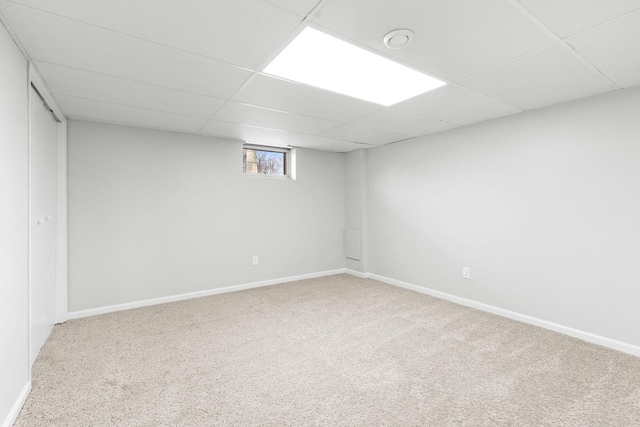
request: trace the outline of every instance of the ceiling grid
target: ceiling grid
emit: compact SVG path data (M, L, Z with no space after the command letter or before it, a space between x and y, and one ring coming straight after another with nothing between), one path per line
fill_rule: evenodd
M168 0L118 0L88 3L84 0L0 0L1 19L41 74L68 118L206 135L270 145L287 145L342 152L392 143L640 84L640 0L573 0L551 1L527 0L451 0L444 2L418 2L409 0L190 0L181 3ZM307 25L448 83L444 86L387 107L270 76L262 71ZM384 35L396 29L410 29L415 35L409 47L389 50L383 43Z

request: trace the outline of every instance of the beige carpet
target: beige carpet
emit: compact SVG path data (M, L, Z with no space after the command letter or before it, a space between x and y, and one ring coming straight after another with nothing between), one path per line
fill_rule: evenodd
M33 389L16 424L20 426L218 426L223 425L484 426L640 426L640 359L555 333L370 280L340 275L75 320L55 327L33 368Z

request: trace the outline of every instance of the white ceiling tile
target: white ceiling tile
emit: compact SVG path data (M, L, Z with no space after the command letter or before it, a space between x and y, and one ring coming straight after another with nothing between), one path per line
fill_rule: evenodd
M303 133L308 134L316 134L322 131L338 126L340 123L313 117L299 115L271 109L234 102L229 102L212 118L216 120L286 131Z
M255 77L233 100L240 102L255 105L340 122L346 122L382 108L382 106L309 86L283 80L260 74Z
M349 124L344 124L337 127L321 133L320 136L344 141L376 145L381 145L410 138L411 136L387 131Z
M305 17L308 15L319 2L321 0L264 0L267 2L282 8L298 15L298 16Z
M211 120L201 129L200 133L206 135L215 136L245 141L265 144L284 145L294 145L299 141L308 138L308 135L303 135L294 133L237 124Z
M70 117L197 133L206 124L202 133L275 145L295 145L344 151L401 140L599 93L616 88L558 43L524 15L517 1L563 38L581 55L623 88L640 83L640 0L451 0L447 1L293 0L189 0L188 4L171 0L0 0L1 11ZM320 4L311 24L330 33L424 71L456 82L385 109L380 105L265 75L250 72L279 50L304 17ZM382 45L383 34L398 28L410 28L416 33L413 43L405 49L390 50Z
M282 9L259 0L191 0L187 3L173 0L127 0L93 1L89 3L85 0L15 0L15 2L141 38L245 67L255 69L265 61L274 49L278 48L300 21L299 17Z
M567 40L582 56L621 87L628 87L640 84L640 12L636 12L627 16L572 37Z
M395 105L396 108L452 123L466 125L516 113L523 111L518 108L462 87L449 84Z
M314 21L326 28L435 75L453 81L478 72L551 43L552 39L505 0L457 0L435 1L399 0L377 2L373 3L369 0L330 1L317 13ZM383 38L390 30L409 28L416 34L412 44L402 49L392 50L384 47Z
M375 147L375 145L364 144L349 142L316 136L311 137L300 141L295 144L298 147L306 148L329 151L346 152Z
M573 55L560 45L554 45L482 73L463 80L460 84L509 103L527 109L532 109L568 101L612 90L613 87L583 64Z
M147 84L44 62L35 61L36 66L54 94L58 94L90 99L189 116L209 119L226 101L210 97Z
M56 99L67 116L71 119L123 124L140 127L195 133L206 123L206 119L201 119L161 112L85 99L56 94Z
M8 3L3 12L32 58L44 61L114 76L215 97L225 99L231 97L250 76L251 72L231 65L118 33L32 9Z
M410 136L420 136L458 127L457 124L450 123L425 117L409 112L403 111L395 107L391 107L373 113L349 123L352 124Z
M518 0L522 5L559 36L563 38L569 36L640 8L640 0Z

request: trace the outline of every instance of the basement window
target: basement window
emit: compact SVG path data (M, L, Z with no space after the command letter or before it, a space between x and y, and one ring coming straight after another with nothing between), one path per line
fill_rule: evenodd
M243 172L247 175L288 178L295 179L293 171L295 159L295 153L293 149L277 147L253 145L245 144L243 148Z

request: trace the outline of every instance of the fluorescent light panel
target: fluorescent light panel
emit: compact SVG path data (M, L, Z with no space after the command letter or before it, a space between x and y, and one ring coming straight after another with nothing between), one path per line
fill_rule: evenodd
M279 77L346 95L382 105L389 106L441 86L446 83L405 66L314 29L308 26L265 68L264 72Z

